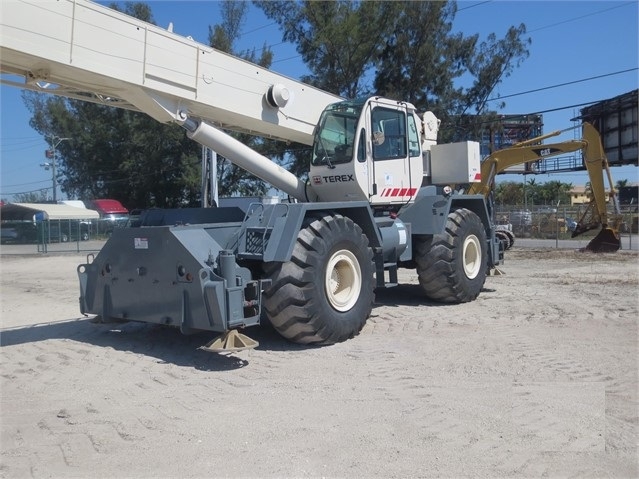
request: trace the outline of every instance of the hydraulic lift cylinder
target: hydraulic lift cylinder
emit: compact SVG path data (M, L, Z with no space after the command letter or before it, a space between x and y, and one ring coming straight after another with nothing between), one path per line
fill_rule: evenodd
M187 131L188 136L199 143L210 148L236 165L246 170L300 201L307 203L306 184L291 173L264 156L256 152L236 139L216 128L204 122L197 122L191 119L186 119L182 125Z

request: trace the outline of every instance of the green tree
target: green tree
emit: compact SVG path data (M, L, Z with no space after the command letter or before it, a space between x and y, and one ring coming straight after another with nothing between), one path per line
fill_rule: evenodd
M524 203L523 183L509 181L496 183L494 196L496 204L505 205L520 205Z
M485 123L493 120L496 113L488 110L487 101L494 91L496 86L527 58L530 39L525 37L526 29L525 24L510 27L505 36L500 39L493 33L480 43L478 34L466 37L461 33L452 33L452 23L457 11L457 3L453 1L428 1L422 2L401 1L392 3L397 12L392 16L392 34L388 39L376 66L375 89L379 94L411 102L421 111L432 110L441 121L439 141L444 142L477 138ZM504 107L503 101L498 107Z
M59 144L57 148L58 155L57 176L62 190L70 197L86 199L101 198L117 198L130 208L141 207L176 207L195 203L198 197L199 177L198 148L178 126L162 124L140 113L74 100L53 97L43 98L38 93L24 93L23 99L34 115L29 123L37 131L46 136L55 135L72 139Z
M617 180L615 184L615 188L617 191L628 186L629 180L627 179L619 179L621 180Z
M283 40L296 44L296 48L311 74L300 77L302 81L322 89L348 98L352 98L369 93L371 85L365 82L365 77L374 64L386 39L391 31L390 18L395 9L392 2L357 2L344 0L332 1L314 1L292 2L285 0L278 1L258 1L254 3L262 9L267 17L278 23L283 33Z
M484 122L493 118L495 114L488 111L486 103L496 86L514 70L528 55L525 25L511 27L503 39L491 34L481 43L477 34L466 38L462 33L452 33L452 22L457 10L455 1L430 1L364 2L342 0L338 1L260 1L256 3L269 18L277 22L283 32L283 39L295 43L298 51L311 73L302 79L328 91L350 98L373 92L392 98L411 102L421 111L432 110L443 122L439 141L476 137ZM468 86L458 86L463 77Z
M539 203L540 194L540 190L539 186L536 181L534 177L524 182L523 189L525 195L524 200L525 205L533 205Z
M574 186L570 183L565 183L555 180L541 184L540 195L544 202L544 204L556 204L559 202L563 204L570 204L570 192Z
M18 203L38 203L45 202L49 200L48 189L42 189L41 191L35 192L20 193L13 195L13 202Z

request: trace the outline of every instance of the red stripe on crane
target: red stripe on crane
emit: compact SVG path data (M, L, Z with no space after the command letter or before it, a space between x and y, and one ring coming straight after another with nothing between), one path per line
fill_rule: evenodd
M416 188L384 188L379 196L384 197L398 197L411 196L411 197L415 195L418 189Z

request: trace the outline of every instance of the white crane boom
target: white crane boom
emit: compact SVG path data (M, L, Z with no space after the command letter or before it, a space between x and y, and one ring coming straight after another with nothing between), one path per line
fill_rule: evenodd
M211 123L222 128L311 145L313 140L313 131L323 109L341 98L247 62L161 28L133 18L117 11L85 0L6 0L0 3L0 68L4 84L141 111L162 122L181 121L184 115ZM7 78L6 74L21 75L25 80L24 84Z

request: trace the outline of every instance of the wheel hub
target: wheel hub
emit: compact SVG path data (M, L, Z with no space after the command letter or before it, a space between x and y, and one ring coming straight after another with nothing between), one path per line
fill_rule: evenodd
M357 259L353 253L347 250L339 250L332 255L328 261L325 278L325 288L327 297L331 306L338 311L343 312L350 310L355 304L360 294L362 285L361 270Z
M474 279L478 274L481 268L481 246L478 238L474 235L469 235L464 241L462 255L463 266L466 276L470 279Z

